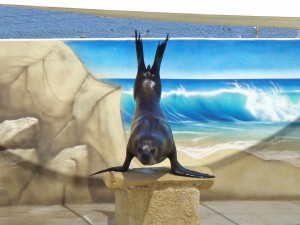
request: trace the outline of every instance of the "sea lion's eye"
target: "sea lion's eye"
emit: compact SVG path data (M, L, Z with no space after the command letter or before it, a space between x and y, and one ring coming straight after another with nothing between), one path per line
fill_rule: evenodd
M142 152L143 150L143 146L139 145L137 148L138 152Z

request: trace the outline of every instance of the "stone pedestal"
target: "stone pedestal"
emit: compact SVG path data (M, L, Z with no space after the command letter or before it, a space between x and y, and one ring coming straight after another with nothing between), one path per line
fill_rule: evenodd
M200 190L209 188L214 184L214 179L201 179L177 176L170 174L170 168L141 168L131 170L124 173L114 172L110 172L104 179L105 184L110 188L114 189L115 197L115 220L117 225L148 225L152 224L159 225L185 225L196 225L200 224ZM190 169L205 173L213 174L208 168L203 167L190 168Z

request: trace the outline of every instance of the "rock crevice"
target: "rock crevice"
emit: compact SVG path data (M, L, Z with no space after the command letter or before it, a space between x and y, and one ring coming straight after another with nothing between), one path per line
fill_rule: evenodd
M90 182L88 175L96 170L109 166L121 164L125 156L126 144L124 134L120 108L121 88L97 81L85 68L76 55L63 41L6 41L0 42L0 122L4 122L0 126L0 163L6 170L0 177L1 192L6 192L6 197L0 199L0 205L14 204L59 204L62 198L62 190L68 186L67 199L71 202L90 202L92 198L101 199L102 192L92 193L95 188L90 186L96 184L101 187L98 182ZM11 124L16 124L18 120L23 120L23 125L18 124L22 131L9 139L7 130L3 127L9 119ZM53 189L50 195L44 195L36 191L38 189L43 190L47 186ZM22 129L26 120L33 120L36 122L28 129ZM24 157L30 153L35 160Z

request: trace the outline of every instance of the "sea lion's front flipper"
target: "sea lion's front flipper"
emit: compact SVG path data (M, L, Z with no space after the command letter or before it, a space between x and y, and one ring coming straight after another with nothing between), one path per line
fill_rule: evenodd
M206 174L184 168L177 160L176 154L175 156L169 158L171 163L171 169L172 173L176 175L189 177L202 178L213 178L216 176L212 175Z
M102 173L112 171L119 172L123 172L127 171L134 156L128 153L127 154L125 160L122 166L118 166L109 168L102 170L101 170L90 175L91 176Z
M117 167L113 167L102 170L94 173L88 176L91 176L102 173L111 171L120 172L124 172L128 169L124 168L124 166L115 166Z
M142 40L139 32L139 34L138 34L136 29L135 33L135 37L136 51L138 66L138 74L143 74L141 73L145 72L146 68L144 60L143 45Z

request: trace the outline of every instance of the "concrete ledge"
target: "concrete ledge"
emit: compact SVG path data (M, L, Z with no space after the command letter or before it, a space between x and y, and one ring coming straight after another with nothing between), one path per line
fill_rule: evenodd
M130 170L124 173L115 172L111 172L104 177L104 181L108 188L114 189L115 199L115 220L117 225L143 225L154 224L156 225L165 224L179 225L183 224L196 225L200 224L200 217L199 213L200 201L200 190L209 188L214 184L214 179L201 179L177 176L170 174L170 168L142 168ZM200 172L213 174L208 168L202 167L189 168Z

